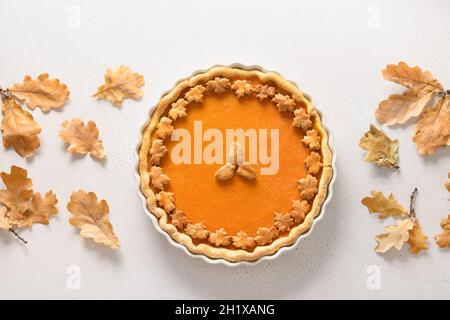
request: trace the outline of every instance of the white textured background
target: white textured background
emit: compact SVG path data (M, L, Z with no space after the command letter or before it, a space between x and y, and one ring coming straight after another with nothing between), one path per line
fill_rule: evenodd
M400 141L400 171L383 171L362 161L363 153L358 147L358 139L374 120L374 111L379 101L400 88L383 80L379 71L387 64L404 60L432 71L446 87L450 87L450 2L446 1L177 1L36 1L0 0L0 83L4 88L21 80L26 73L35 76L46 71L68 85L71 92L70 101L62 111L45 114L36 109L32 114L43 127L39 152L31 160L24 160L10 150L0 149L0 170L7 171L12 163L27 168L37 191L44 192L51 188L58 195L60 214L47 226L38 225L21 233L30 243L24 246L7 232L0 232L0 298L360 298L449 298L450 252L439 249L432 244L428 253L415 257L404 250L380 256L373 252L375 234L381 232L384 225L360 205L360 199L375 189L394 193L407 206L409 194L416 185L420 192L417 200L418 214L430 238L439 231L439 221L449 210L448 194L443 187L449 167L450 150L442 150L430 158L419 156L411 140L412 125L383 130ZM190 258L182 251L174 248L158 233L145 215L136 192L136 182L133 177L134 155L139 129L161 93L171 87L177 79L187 76L193 71L219 63L228 64L235 62L260 65L269 70L277 70L287 78L295 81L314 98L318 106L325 114L338 151L338 176L333 198L324 217L309 238L275 261L262 263L254 267L229 268ZM115 252L80 237L67 222L69 214L65 208L71 192L81 188L94 191L110 203L112 223L123 245ZM93 101L90 96L102 82L105 68L118 67L123 63L146 76L145 97L139 102L127 101L120 110L105 102ZM103 164L88 157L76 159L66 152L58 134L61 122L76 116L97 122L109 159ZM381 289L369 290L366 285L367 267L375 264L381 269ZM72 265L79 266L81 271L81 290L67 289L67 268Z

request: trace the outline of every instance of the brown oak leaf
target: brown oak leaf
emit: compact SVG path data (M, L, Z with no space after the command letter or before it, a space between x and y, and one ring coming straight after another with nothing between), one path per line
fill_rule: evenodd
M415 127L415 133L412 140L416 143L419 154L423 155L426 154L432 155L436 152L437 148L447 145L450 135L450 97L446 96L441 99L438 102L435 106L426 109L417 123Z
M368 152L364 159L365 161L374 163L381 167L388 167L395 168L397 167L398 153L398 139L392 140L381 130L377 128L373 125L370 125L370 129L364 135L360 140L359 145L362 149L367 150Z
M48 112L52 109L60 109L68 100L70 92L68 90L66 85L61 83L58 79L49 79L48 73L44 73L40 75L34 81L30 76L26 75L22 83L13 85L8 90L12 95L21 101L23 101L27 104L29 108L34 109L38 106L43 112Z
M409 237L408 242L410 246L410 251L414 254L418 254L420 251L429 249L428 248L427 240L428 238L424 233L418 220L416 219L414 222L413 227L409 232Z
M6 189L0 190L0 203L10 209L8 213L10 217L14 217L24 212L30 208L30 202L33 196L32 184L32 180L27 177L27 172L25 169L15 166L11 166L11 173L1 172L1 177Z
M450 246L450 216L449 214L446 218L442 219L440 225L442 229L441 233L436 235L435 238L436 244L441 248Z
M69 220L69 223L76 228L80 229L80 233L83 237L93 239L95 242L103 244L113 249L119 248L120 244L119 240L113 231L113 228L109 220L109 206L105 200L98 201L95 193L91 192L88 193L82 190L72 193L67 209L71 212L72 216Z
M369 209L369 213L379 213L379 219L384 219L390 216L405 216L408 214L408 210L404 207L394 198L393 194L390 194L387 199L382 192L378 191L371 191L371 197L366 197L361 200L361 203Z
M7 215L8 210L7 209L5 206L0 206L0 229L9 230L12 228L12 225L10 220Z
M99 132L94 122L90 121L85 125L83 121L79 118L75 118L70 121L64 121L60 132L59 133L61 140L69 145L67 150L71 153L85 154L90 153L91 156L102 160L105 156L103 146L103 142L97 138L99 138Z
M138 73L134 73L128 66L120 66L117 70L107 69L104 79L105 79L105 83L99 87L97 91L92 97L109 101L114 105L118 107L121 107L123 100L128 98L138 100L142 98L143 92L141 89L145 82L143 76Z
M408 91L401 95L397 94L390 95L388 99L381 102L375 113L377 120L381 123L389 125L402 124L408 121L408 120L421 114L425 107L432 97L433 92L427 92L422 95L414 91Z
M391 64L386 67L382 72L384 79L394 82L412 90L417 91L435 91L442 90L442 86L436 78L428 71L423 71L419 66L412 67L408 66L405 62L401 62L397 65Z
M33 155L40 146L40 141L38 135L41 131L40 125L36 122L31 114L27 111L23 110L21 106L15 102L12 97L2 97L2 111L3 117L1 127L3 138L3 144L6 149L12 147L21 157L29 157Z
M58 213L56 205L58 201L55 194L51 191L48 191L43 198L39 192L33 194L31 202L30 208L23 213L13 217L12 223L16 226L20 228L25 227L25 228L30 227L35 223L42 224L46 225L49 224L49 218Z

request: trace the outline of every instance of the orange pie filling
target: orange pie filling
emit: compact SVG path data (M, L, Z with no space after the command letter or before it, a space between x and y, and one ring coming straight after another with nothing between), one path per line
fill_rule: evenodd
M216 76L208 80L201 81L180 91L169 106L158 117L158 123L151 134L147 168L150 179L149 184L156 198L156 206L167 213L167 222L176 227L178 231L191 237L195 245L203 244L230 249L241 249L251 252L257 247L268 245L279 238L286 237L291 229L303 223L311 208L319 188L319 184L323 170L322 139L323 131L319 130L320 119L316 111L308 108L306 99L295 97L272 82L263 82L257 77L232 77Z

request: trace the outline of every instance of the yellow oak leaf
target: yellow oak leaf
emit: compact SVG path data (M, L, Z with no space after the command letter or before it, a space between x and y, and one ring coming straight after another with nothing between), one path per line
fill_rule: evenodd
M441 220L441 224L442 231L441 233L436 235L435 238L436 244L441 248L450 246L450 215L447 216L447 217Z
M382 72L384 79L394 82L412 90L417 91L435 91L433 92L441 91L443 88L437 79L428 71L423 71L419 66L412 67L408 66L405 62L401 62L397 65L391 64L386 67Z
M140 89L144 84L144 77L137 73L132 72L128 66L121 66L115 71L108 69L105 74L105 83L99 87L97 91L93 96L98 99L108 100L114 105L118 107L122 106L122 101L127 98L138 100L142 98L143 94L142 90Z
M393 225L389 226L385 228L385 233L376 236L376 241L377 239L378 244L374 250L378 253L384 253L388 250L394 247L398 250L402 248L404 242L409 240L409 232L413 227L413 223L411 219L408 218L397 222Z
M68 210L72 213L72 217L69 219L69 223L80 230L80 234L84 237L93 239L95 242L103 244L113 249L119 248L120 243L117 237L113 232L113 228L109 220L109 206L105 200L98 201L95 193L91 192L88 193L82 190L72 193L70 200L67 206Z
M73 118L70 122L66 120L62 124L62 128L59 134L61 140L70 145L67 150L71 153L85 154L90 153L91 156L102 160L105 156L103 145L103 141L99 140L99 132L94 122L90 121L85 125L83 121L78 118Z
M381 130L380 130L373 125L370 125L370 129L364 135L360 140L359 145L362 149L367 150L368 152L364 159L365 161L374 163L381 167L396 167L397 162L398 158L398 139L392 140Z
M1 127L3 138L3 144L6 149L12 147L21 157L31 157L40 146L40 141L38 135L41 131L40 125L34 120L32 115L27 111L23 110L21 106L15 102L12 97L2 97L2 111L3 117Z
M48 112L52 109L60 109L68 100L70 92L68 90L66 85L61 83L58 79L49 79L48 73L44 73L40 75L34 81L30 76L26 75L22 83L14 85L8 89L11 94L18 99L25 102L29 108L34 109L38 106L43 112Z
M40 193L34 193L31 201L30 208L23 213L15 216L12 220L13 225L20 228L27 227L31 227L32 224L37 223L46 225L49 224L49 218L58 213L58 209L56 208L57 200L56 195L52 191L48 191L43 198Z
M23 213L30 208L30 202L33 196L32 183L31 179L27 178L27 172L25 169L15 166L11 166L11 173L1 172L1 177L6 189L0 190L0 203L7 207L9 210L8 214L10 217L14 217Z
M435 106L426 109L417 123L415 127L415 133L413 137L413 140L416 144L418 152L422 155L427 154L431 155L435 153L438 148L446 145L450 137L450 98L447 95L439 100Z
M408 210L399 203L397 201L391 193L387 199L382 192L378 191L371 191L371 197L366 197L361 200L361 203L369 209L369 213L379 213L379 219L384 219L390 216L404 216L408 214Z
M402 124L409 120L410 118L419 116L432 97L433 93L432 91L423 94L413 91L407 91L401 95L398 94L390 95L388 99L381 102L375 113L377 119L380 123L389 125Z
M428 248L427 240L428 238L424 233L418 220L416 219L413 225L413 227L409 232L409 237L408 242L410 246L410 250L413 254L417 254L422 250L427 250Z

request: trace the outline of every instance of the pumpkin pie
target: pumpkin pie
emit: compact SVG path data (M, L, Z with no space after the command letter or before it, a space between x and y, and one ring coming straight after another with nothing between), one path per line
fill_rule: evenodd
M257 260L295 242L299 236L308 231L317 216L326 197L328 186L333 174L327 132L322 125L320 116L307 96L292 83L284 79L278 73L234 67L215 67L180 82L160 99L143 130L139 156L140 187L146 198L148 209L158 218L160 227L175 241L184 246L192 253L232 262Z

